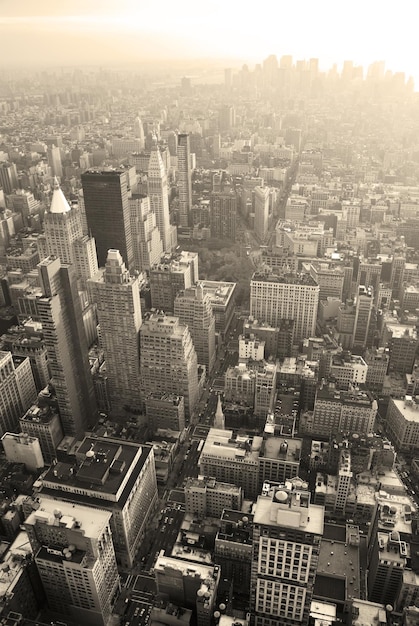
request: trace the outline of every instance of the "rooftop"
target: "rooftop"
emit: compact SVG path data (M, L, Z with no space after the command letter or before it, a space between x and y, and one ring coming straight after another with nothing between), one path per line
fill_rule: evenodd
M302 445L302 440L298 439L281 437L268 437L264 439L261 455L262 458L267 459L275 459L279 461L283 461L299 463Z
M299 285L304 286L316 287L319 285L312 276L306 273L286 273L279 275L268 272L260 272L256 271L252 277L251 282L267 282L281 284Z
M238 435L231 430L219 430L211 427L201 453L201 461L212 457L223 458L230 461L244 461L257 463L262 445L262 437L258 436L254 437L243 435Z

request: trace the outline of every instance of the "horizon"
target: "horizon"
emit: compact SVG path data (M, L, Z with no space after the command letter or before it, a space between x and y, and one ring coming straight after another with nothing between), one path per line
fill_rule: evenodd
M330 0L325 0L316 8L307 0L302 0L296 5L290 6L268 0L261 10L248 11L236 0L225 5L219 0L210 0L204 7L197 6L190 0L180 0L175 4L162 0L158 15L151 0L141 0L140 7L135 0L121 0L117 5L109 0L93 0L87 4L81 0L61 0L58 6L51 0L45 0L35 9L30 0L22 0L17 6L3 5L0 20L0 33L4 49L10 52L0 67L69 67L150 64L170 64L207 62L256 65L269 56L291 55L296 60L318 59L321 71L326 71L336 65L340 68L346 59L366 70L373 62L384 61L386 70L405 73L406 80L411 76L419 85L419 71L411 47L416 35L414 21L407 20L409 4L404 0L398 3L398 10L394 12L394 2L371 0L368 4L355 0L345 12Z

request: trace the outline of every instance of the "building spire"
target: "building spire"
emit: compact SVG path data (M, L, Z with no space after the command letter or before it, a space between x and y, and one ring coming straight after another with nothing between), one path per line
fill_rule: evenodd
M214 427L220 429L224 430L225 428L225 417L222 409L221 394L218 394L217 408L216 410L214 423Z
M71 207L69 205L67 200L64 195L62 191L57 177L54 177L52 201L49 209L50 213L58 213L63 214L71 211Z

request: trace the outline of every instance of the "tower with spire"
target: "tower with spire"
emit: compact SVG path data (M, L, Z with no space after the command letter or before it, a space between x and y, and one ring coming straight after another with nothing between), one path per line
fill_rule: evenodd
M225 417L223 412L221 398L221 394L218 394L217 408L216 411L214 421L214 428L224 430L225 428Z
M148 180L147 184L151 207L156 216L157 225L160 231L164 252L169 252L171 249L171 233L167 176L163 161L157 143L157 139L154 135L148 169Z
M79 289L84 290L86 281L98 270L95 239L83 234L81 215L78 209L69 206L56 177L55 179L51 205L44 218L44 235L40 237L39 249L41 259L52 255L60 258L61 264L70 264L74 266L76 276L79 282Z

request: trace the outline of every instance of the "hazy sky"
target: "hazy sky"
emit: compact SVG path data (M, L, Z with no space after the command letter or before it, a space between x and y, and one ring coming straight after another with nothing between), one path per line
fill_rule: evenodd
M34 0L19 0L15 2L0 0L0 37L2 53L0 65L15 63L63 64L72 65L83 63L91 64L155 58L166 59L214 57L235 57L252 63L261 61L270 54L292 54L295 59L318 57L323 68L329 67L334 61L340 65L345 58L366 66L374 60L385 60L389 69L419 76L418 45L415 3L410 0L317 0L267 0L260 2L249 0Z

